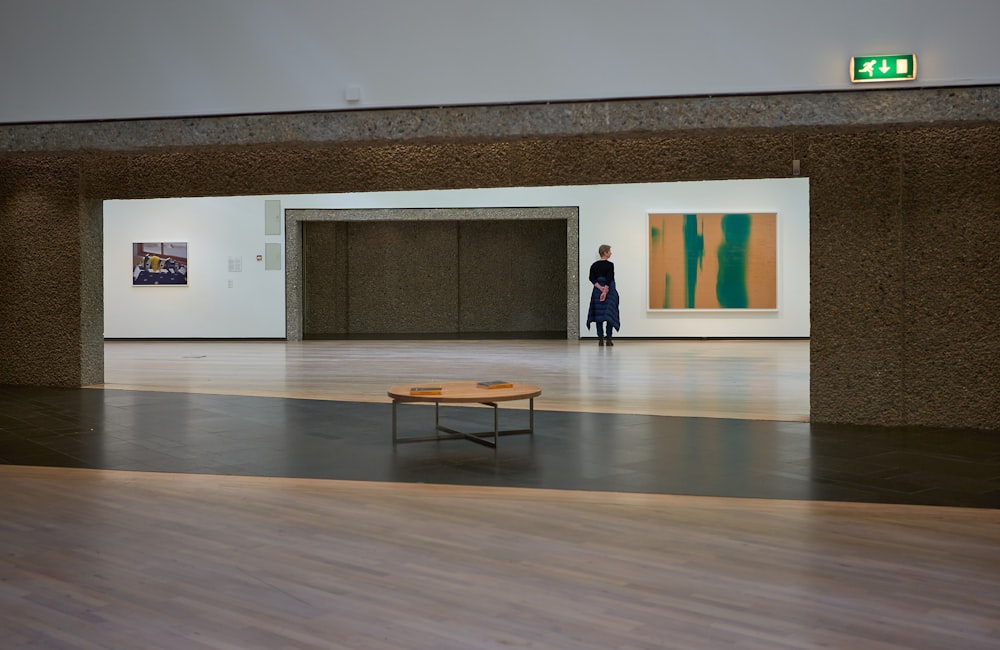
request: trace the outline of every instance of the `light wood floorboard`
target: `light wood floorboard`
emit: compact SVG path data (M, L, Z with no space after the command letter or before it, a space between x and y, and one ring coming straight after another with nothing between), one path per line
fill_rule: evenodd
M599 348L595 341L490 341L464 340L456 341L141 341L108 341L105 348L105 388L299 398L388 403L387 387L410 382L420 386L435 381L502 379L539 385L544 390L535 407L542 410L796 421L809 421L809 342L804 340L734 341L621 340L612 348Z
M0 466L0 637L5 648L368 649L580 648L753 649L994 650L1000 644L1000 510L626 494L144 473Z

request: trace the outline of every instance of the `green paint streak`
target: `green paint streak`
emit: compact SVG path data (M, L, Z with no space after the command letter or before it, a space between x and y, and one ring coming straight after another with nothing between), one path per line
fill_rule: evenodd
M664 277L665 281L665 286L663 300L662 308L669 309L670 284L671 278L670 274L666 273Z
M725 214L721 222L723 240L717 251L719 269L716 287L716 293L720 306L724 308L746 308L748 304L748 293L746 281L747 267L747 251L751 227L751 218L749 214Z
M662 230L654 225L651 229L651 241L653 245L659 245L662 237Z
M699 232L696 214L685 214L683 228L685 264L685 308L694 308L695 292L699 271L702 265L704 250L704 240L703 229Z

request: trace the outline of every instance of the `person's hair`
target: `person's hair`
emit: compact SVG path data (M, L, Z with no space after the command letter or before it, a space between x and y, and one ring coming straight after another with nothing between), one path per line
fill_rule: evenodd
M599 256L603 257L606 253L610 252L611 248L611 246L607 244L604 244L600 245L598 250Z

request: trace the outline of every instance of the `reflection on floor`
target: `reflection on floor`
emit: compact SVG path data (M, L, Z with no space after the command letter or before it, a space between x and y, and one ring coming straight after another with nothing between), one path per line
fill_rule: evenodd
M144 391L2 387L0 395L0 463L165 472L338 479L718 496L990 507L1000 507L1000 435L981 431L878 429L786 422L535 410L535 435L503 437L496 452L462 440L390 445L390 404ZM455 428L485 429L492 425L491 409L443 406L442 415ZM407 405L399 408L401 435L423 434L433 427L433 406ZM523 427L526 411L501 410L501 427Z
M390 341L222 341L108 342L105 347L105 388L301 398L387 403L386 388L399 383L500 378L539 385L544 392L537 405L544 410L773 420L805 422L809 419L809 341L800 340L754 341L622 340L614 348L598 347L594 339L579 341L526 340Z

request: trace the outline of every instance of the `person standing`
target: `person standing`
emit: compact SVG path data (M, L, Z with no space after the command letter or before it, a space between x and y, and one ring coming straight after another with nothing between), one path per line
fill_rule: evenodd
M592 322L596 324L599 346L613 346L612 335L612 329L620 332L619 305L619 296L615 286L614 265L610 260L612 253L610 245L602 244L598 250L600 258L590 266L589 279L593 286L587 320L588 331Z

